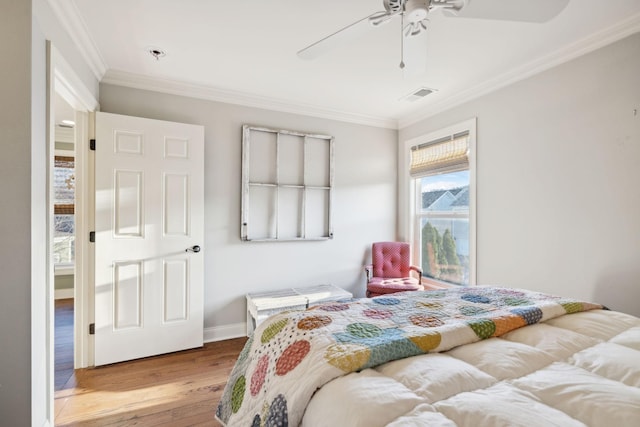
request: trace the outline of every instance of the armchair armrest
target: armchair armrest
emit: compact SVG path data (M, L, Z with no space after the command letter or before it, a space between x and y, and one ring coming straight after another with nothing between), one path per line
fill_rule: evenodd
M419 277L420 280L422 276L422 269L419 267L411 265L410 268L410 270L412 270L418 273Z
M367 282L372 278L373 272L373 265L371 264L364 266L365 273L367 281Z

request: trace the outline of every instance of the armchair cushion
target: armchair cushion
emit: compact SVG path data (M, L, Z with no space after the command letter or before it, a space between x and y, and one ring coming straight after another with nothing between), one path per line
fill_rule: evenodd
M384 279L379 277L374 277L368 282L367 289L368 293L372 296L380 295L398 292L423 290L423 287L416 278L409 277Z

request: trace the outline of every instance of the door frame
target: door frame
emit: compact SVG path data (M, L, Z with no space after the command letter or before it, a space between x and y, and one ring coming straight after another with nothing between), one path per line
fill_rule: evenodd
M54 133L55 125L53 117L53 96L56 92L75 109L75 174L76 196L75 216L76 252L74 278L74 369L87 367L93 365L93 344L88 331L88 326L93 317L92 293L93 275L93 249L88 241L89 231L93 225L93 156L90 151L88 142L92 134L93 126L91 121L94 111L99 109L98 101L69 64L51 42L47 41L48 68L47 73L47 109L48 143L52 154L55 142ZM53 409L54 393L54 353L53 349L54 333L53 301L54 297L54 268L50 254L47 259L49 306L52 312L48 319L48 333L50 345L49 370L49 400ZM48 254L51 248L53 231L53 214L49 218L49 231L47 237ZM48 157L48 174L50 177L53 169L53 155Z

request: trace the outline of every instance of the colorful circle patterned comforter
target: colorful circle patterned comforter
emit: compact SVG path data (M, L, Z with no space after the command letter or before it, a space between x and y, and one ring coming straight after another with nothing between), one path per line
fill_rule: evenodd
M315 306L303 311L286 312L271 317L261 324L247 342L231 374L216 413L217 418L224 424L230 426L296 426L300 423L307 404L316 390L335 378L391 361L422 354L447 351L455 347L502 335L515 329L571 313L600 308L600 305L530 291L507 288L474 287L445 290L412 292Z

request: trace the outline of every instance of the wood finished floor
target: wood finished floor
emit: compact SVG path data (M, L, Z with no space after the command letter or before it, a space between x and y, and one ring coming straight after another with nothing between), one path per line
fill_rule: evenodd
M56 302L55 426L219 426L214 417L215 409L234 363L247 338L241 338L207 344L202 348L100 367L68 371L68 362L63 355L70 350L72 367L73 313L73 301L71 300L71 326L65 334L58 330L58 314L61 318L60 325L69 325L61 320L69 313L69 305ZM64 346L67 339L71 339L71 346Z
M55 301L55 331L54 335L55 359L55 391L64 388L73 376L73 349L74 299L60 299Z

